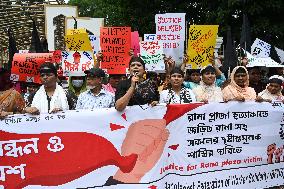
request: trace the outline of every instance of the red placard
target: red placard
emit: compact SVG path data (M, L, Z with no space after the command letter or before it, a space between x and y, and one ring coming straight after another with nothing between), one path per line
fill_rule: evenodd
M129 27L102 27L100 30L100 39L101 49L103 54L103 58L101 63L101 67L102 69L106 69L108 74L126 74L126 69L128 68L129 60L130 58L129 53L131 46L131 28Z
M131 48L133 49L135 57L136 55L137 57L140 52L140 47L139 42L140 42L139 38L139 34L138 31L133 31L135 32L131 32Z
M32 82L37 83L41 83L40 80L39 68L41 64L47 61L52 61L53 55L53 53L32 53L22 54L16 53L13 58L11 73L11 80L16 81Z

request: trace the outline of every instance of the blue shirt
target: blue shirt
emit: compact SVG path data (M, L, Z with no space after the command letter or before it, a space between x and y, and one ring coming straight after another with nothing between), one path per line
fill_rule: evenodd
M226 82L226 76L225 78L224 74L220 74L222 75L216 77L216 79L215 86L220 87L221 87L224 82L225 80ZM198 85L199 87L199 84L192 82L185 82L187 81L183 82L183 83L186 88L193 89L197 87Z
M109 108L114 106L114 95L111 93L102 88L99 94L95 95L89 90L86 91L80 94L77 101L76 108L77 109L90 109L105 108Z

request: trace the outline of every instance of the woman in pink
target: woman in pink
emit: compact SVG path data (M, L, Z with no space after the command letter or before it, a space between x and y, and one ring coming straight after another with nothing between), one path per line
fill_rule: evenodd
M234 68L231 74L231 83L226 87L222 90L223 94L224 101L239 101L243 102L247 100L255 100L256 98L256 93L254 89L250 87L248 87L249 85L249 77L247 69L243 66L238 66Z

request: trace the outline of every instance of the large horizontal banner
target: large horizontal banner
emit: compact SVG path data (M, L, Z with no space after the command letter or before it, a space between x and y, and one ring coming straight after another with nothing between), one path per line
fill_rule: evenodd
M209 188L227 188L242 189L265 188L284 184L284 169L283 148L284 142L283 103L277 102L271 104L250 102L243 103L232 102L228 103L196 104L160 106L139 108L139 106L129 107L123 112L119 112L114 109L86 110L61 112L57 114L43 114L39 116L20 115L9 117L0 121L0 184L6 189L14 188L37 189L49 188L64 189L87 188L167 189L184 188L196 189Z

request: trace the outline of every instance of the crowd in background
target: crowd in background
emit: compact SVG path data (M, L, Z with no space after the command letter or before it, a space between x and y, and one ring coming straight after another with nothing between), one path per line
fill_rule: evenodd
M22 89L17 91L15 85L10 79L10 71L0 67L0 118L4 118L9 115L24 113L34 114L47 113L54 113L66 110L104 108L114 107L119 111L123 111L127 106L138 105L142 108L146 104L153 106L160 104L181 104L195 102L202 102L206 103L217 102L239 101L240 102L251 101L262 102L283 101L283 68L246 67L247 63L244 57L240 66L235 67L229 75L226 70L222 70L222 58L218 57L211 57L209 65L201 69L187 69L188 56L185 55L181 66L177 66L172 58L164 55L165 73L147 72L146 74L144 61L139 57L132 55L129 64L129 75L123 75L116 74L112 75L107 75L102 69L95 67L89 70L85 71L85 76L81 76L59 77L55 64L51 62L46 62L39 67L41 85L33 83L21 83ZM98 60L100 60L102 54L98 54Z
M107 108L115 107L119 111L123 111L127 106L138 105L143 109L147 106L154 106L158 104L182 104L194 102L201 102L206 103L236 101L243 102L248 101L265 102L280 101L284 102L283 91L283 68L277 68L269 69L261 67L246 68L246 62L244 61L242 66L236 66L228 76L224 76L226 71L222 70L222 59L212 57L209 65L201 69L185 69L189 58L185 55L182 65L177 67L171 57L164 56L165 69L165 73L145 72L145 63L140 57L132 56L129 63L129 75L108 75L101 69L96 67L89 70L85 71L85 76L70 76L68 79L64 77L59 77L57 69L54 63L50 62L43 63L39 69L41 85L33 83L21 83L24 87L24 91L17 91L14 83L10 79L10 71L0 67L0 119L3 119L12 114L21 114L26 113L36 115L43 113L56 113L61 111L86 109ZM283 188L281 186L272 188Z

